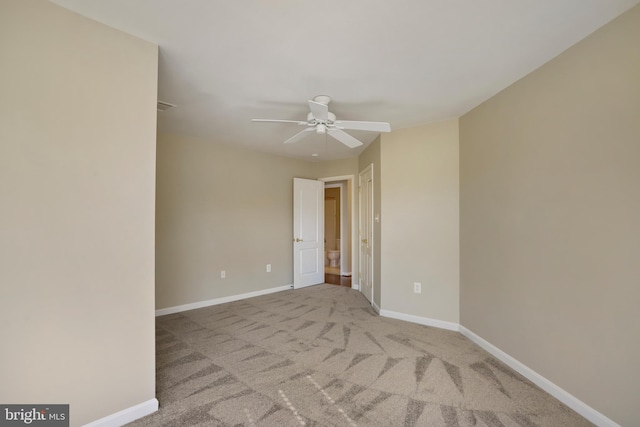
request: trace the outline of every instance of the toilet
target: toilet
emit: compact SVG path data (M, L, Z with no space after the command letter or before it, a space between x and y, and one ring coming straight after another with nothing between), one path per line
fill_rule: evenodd
M336 239L336 246L334 246L338 249L332 250L327 250L326 252L330 267L339 267L340 265L340 239Z
M329 266L332 267L337 267L339 266L340 256L340 251L338 250L328 250L327 252L327 256L329 260Z

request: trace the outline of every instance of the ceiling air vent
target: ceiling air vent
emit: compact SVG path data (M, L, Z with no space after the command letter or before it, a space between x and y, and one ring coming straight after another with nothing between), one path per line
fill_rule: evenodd
M171 104L166 102L161 101L157 101L157 110L160 111L165 111L171 108L176 106L175 104Z

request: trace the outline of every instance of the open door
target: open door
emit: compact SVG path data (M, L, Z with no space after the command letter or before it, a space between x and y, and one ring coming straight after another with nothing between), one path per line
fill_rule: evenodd
M293 211L294 221L293 245L294 259L294 288L299 288L324 283L324 182L313 180L294 178L294 207Z

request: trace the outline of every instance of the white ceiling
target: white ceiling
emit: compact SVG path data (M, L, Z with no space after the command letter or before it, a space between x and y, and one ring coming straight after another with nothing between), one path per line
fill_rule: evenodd
M333 97L330 109L341 120L388 121L394 130L458 117L554 57L640 1L629 0L267 0L51 0L81 14L160 45L158 99L178 106L158 114L158 131L189 135L286 156L315 160L326 160L356 156L365 148L348 149L334 139L314 134L299 143L283 145L283 141L302 129L294 124L252 123L251 118L305 120L308 109L306 101L321 93ZM348 132L369 144L377 135L372 132Z

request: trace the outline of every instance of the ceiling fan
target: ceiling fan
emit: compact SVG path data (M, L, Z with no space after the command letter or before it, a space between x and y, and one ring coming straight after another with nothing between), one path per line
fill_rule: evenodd
M326 95L319 95L308 101L310 110L305 121L282 120L272 119L251 119L255 122L266 122L293 123L307 127L283 142L286 144L298 142L314 131L319 134L327 134L350 148L355 148L364 144L343 130L357 130L377 132L390 132L391 128L389 123L383 122L359 121L350 121L336 120L335 114L329 112L328 105L332 99Z

